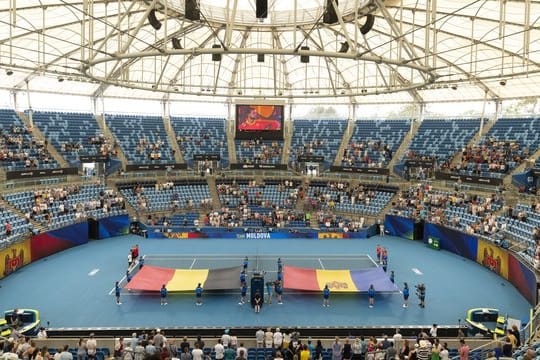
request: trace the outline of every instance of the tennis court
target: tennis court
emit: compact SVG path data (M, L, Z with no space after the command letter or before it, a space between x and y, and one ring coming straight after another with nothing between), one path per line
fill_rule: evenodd
M199 255L195 257L172 255L147 254L143 256L145 265L150 265L170 268L185 269L211 269L228 268L238 266L239 272L243 266L244 257L248 256L248 264L247 271L251 273L258 272L273 273L277 272L277 264L278 258L281 258L282 264L299 267L328 270L338 270L361 269L376 267L376 262L367 254L352 255L348 254L338 255L286 256L265 254L264 256L253 254L240 254L236 256L229 256L217 257L214 255Z

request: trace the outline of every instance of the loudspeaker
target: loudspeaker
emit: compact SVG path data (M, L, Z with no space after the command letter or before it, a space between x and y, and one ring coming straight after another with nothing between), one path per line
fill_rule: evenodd
M325 11L323 17L323 23L328 24L334 24L338 22L338 17L333 4L334 1L337 8L338 4L338 0L326 0L326 4Z
M424 230L424 221L422 220L418 220L420 221L415 221L413 227L413 239L416 240L423 240Z
M185 3L185 18L192 21L199 21L200 19L200 10L196 0L186 0Z
M221 61L222 56L219 52L219 54L212 54L212 61ZM213 47L211 48L221 48L221 45L217 44L215 44L211 46Z
M88 227L88 239L92 240L96 240L99 239L99 221L93 218L89 218L87 219Z
M300 58L301 63L309 63L309 55L301 55ZM303 46L299 49L307 51L311 49L307 46Z
M341 53L347 53L349 49L349 43L345 41L341 43L341 47L339 51Z
M257 54L257 62L261 63L265 61L265 57L264 54Z
M256 0L256 18L267 18L268 12L268 4L267 0Z
M374 24L375 16L371 14L368 14L366 17L366 21L362 27L360 29L361 34L365 35L366 34L371 30Z
M160 29L162 25L161 23L157 18L155 13L155 9L153 9L149 12L148 16L148 20L150 24L155 30L159 30Z
M183 49L183 48L179 39L177 38L172 38L171 40L173 49Z

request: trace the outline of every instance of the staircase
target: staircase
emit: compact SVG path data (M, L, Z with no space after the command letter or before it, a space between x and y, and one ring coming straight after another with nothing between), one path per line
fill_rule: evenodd
M408 148L411 141L416 135L421 124L420 122L414 122L411 130L407 133L399 147L393 155L392 159L389 163L388 166L391 175L393 173L393 169L397 162L403 158L403 155Z
M174 152L174 159L176 163L184 163L184 161L182 153L178 145L178 143L176 139L176 135L172 127L170 118L168 117L163 117L164 125L168 138L169 143L171 147Z
M122 168L125 169L127 164L128 164L128 161L120 146L117 144L116 139L106 124L105 119L103 115L95 115L95 118L97 123L103 134L106 138L110 139L116 144L115 149L116 150L118 159L120 160L122 164Z
M476 134L471 139L465 146L466 147L472 146L477 143L480 139L488 133L488 132L493 126L496 121L496 118L492 118L494 119L489 119L487 123L484 123L484 125L482 129ZM462 153L461 153L460 149L456 149L456 152L450 163L451 166L456 165L461 162L461 157Z
M61 155L53 145L49 143L44 134L36 127L31 124L29 119L27 115L22 112L17 112L18 117L19 117L28 129L32 128L32 136L33 138L46 144L46 149L53 159L58 163L61 168L65 168L70 167L68 163Z
M206 178L208 185L212 201L212 206L213 210L220 210L221 206L219 195L217 191L217 189L215 175L207 175Z
M355 121L351 119L349 119L347 127L343 136L342 141L339 148L335 159L334 160L333 165L338 166L340 166L342 162L342 153L343 155L345 149L347 148L353 133L355 125Z
M530 160L529 162L529 159L537 159L540 155L540 147L535 153L529 156L529 158L524 161L517 167L504 177L503 182L504 185L511 185L512 181L512 175L522 172L528 167L532 167L533 164L534 166L534 160L532 160L532 165Z
M282 154L281 164L288 164L290 157L290 151L292 139L293 131L293 124L291 120L290 122L288 122L285 128L283 145Z
M18 208L13 206L12 204L7 201L2 201L3 206L7 209L8 209L19 217L24 219L25 218L25 214ZM47 227L39 222L36 221L32 219L30 219L30 223L32 224L34 230L36 230L40 233L47 231Z
M232 164L237 163L236 153L235 142L235 134L234 123L235 122L231 121L230 122L226 122L227 126L226 129L226 133L227 143L229 155L229 163Z

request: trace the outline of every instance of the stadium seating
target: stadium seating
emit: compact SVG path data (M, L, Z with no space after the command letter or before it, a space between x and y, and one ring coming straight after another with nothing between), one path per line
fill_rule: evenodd
M125 183L117 185L120 191L133 208L137 210L150 211L167 211L181 209L198 209L202 207L207 207L211 205L211 195L206 181L200 181L194 180L190 181L178 180L158 184L154 181L150 181L138 183Z
M283 141L273 140L235 140L236 153L237 163L244 163L267 164L278 164L281 162L283 145Z
M347 120L294 120L291 143L291 148L289 162L296 163L298 155L303 155L324 156L324 168L328 168L333 162L337 154L337 152L341 144L344 133L347 127Z
M119 197L111 190L107 190L104 185L96 184L79 186L75 185L59 185L50 189L41 189L34 191L26 191L16 192L4 195L5 200L15 207L21 210L28 217L40 223L50 229L65 226L77 221L85 219L89 216L96 218L100 218L113 215L125 214L126 212L123 206L123 200ZM107 205L107 211L104 210L103 204Z
M229 160L226 132L226 123L225 119L219 118L215 118L175 117L171 117L171 123L175 133L178 144L183 154L184 160L188 165L192 165L194 155L209 154L219 154L221 159L220 163L222 167L228 166Z
M37 111L33 113L33 122L44 134L48 140L65 159L73 165L78 166L79 156L87 156L106 155L111 153L112 147L111 141L105 138L92 113L86 113L47 112Z
M33 168L58 168L58 163L48 153L44 144L35 140L32 136L31 132L13 110L5 109L0 109L0 164L8 170L23 170Z
M121 147L127 159L130 164L170 164L175 162L171 147L170 147L162 118L155 116L140 116L130 115L106 114L105 117L107 125L115 137L117 142Z
M379 167L378 164L382 167L386 166L401 144L405 136L410 129L410 120L357 120L355 124L354 130L346 150L348 155L342 157L342 166L367 167L374 166ZM367 158L363 152L367 151ZM385 147L388 151L383 151Z
M372 216L378 215L389 202L396 192L378 190L376 186L367 185L358 187L351 190L348 184L323 181L312 181L308 189L307 194L308 201L313 208L327 210L358 214Z
M473 148L469 149L472 154L468 160L464 160L465 164L462 165L461 173L468 174L475 174L488 177L496 177L500 178L515 168L524 160L534 153L540 146L540 119L536 118L501 118L492 126L485 136L483 136Z
M425 119L420 126L416 135L412 140L409 146L407 157L411 159L426 157L432 159L436 159L439 164L452 159L455 153L463 148L479 130L480 126L480 119Z

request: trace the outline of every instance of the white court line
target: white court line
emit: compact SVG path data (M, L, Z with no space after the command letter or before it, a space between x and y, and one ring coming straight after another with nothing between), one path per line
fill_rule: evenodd
M321 264L322 270L325 270L325 268L321 260L321 258L318 259L320 266Z
M98 268L96 268L92 270L88 273L88 276L93 276L99 272L101 270Z
M412 268L411 270L417 275L423 275L423 273L417 268Z
M150 254L144 256L145 259L160 260L189 260L193 259L193 256L185 256L163 255L159 254L155 255ZM194 254L197 258L202 259L208 259L213 260L217 259L226 260L238 260L242 261L244 257L218 257L214 254ZM324 256L324 259L328 259L341 258L345 257L348 258L372 258L367 254L354 255L346 254L338 254L334 255ZM301 257L284 257L281 255L268 255L260 256L259 254L259 258L264 260L269 259L281 257L283 259L288 260L307 259L314 259L314 256L308 257L309 256Z
M373 259L370 255L366 255L373 264L377 267L379 267L379 264L375 261Z
M197 258L194 258L192 263L190 267L190 270L194 268L193 267L197 260Z

